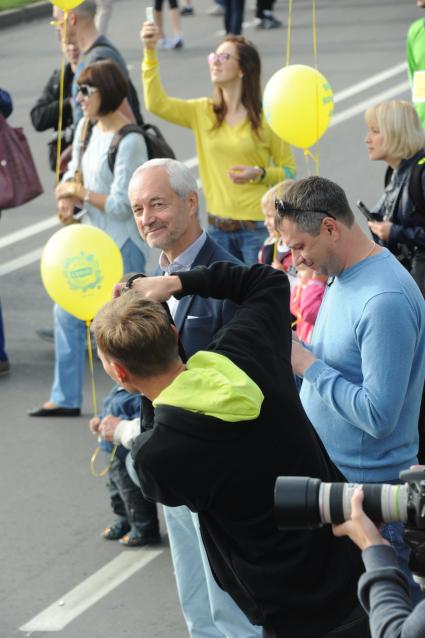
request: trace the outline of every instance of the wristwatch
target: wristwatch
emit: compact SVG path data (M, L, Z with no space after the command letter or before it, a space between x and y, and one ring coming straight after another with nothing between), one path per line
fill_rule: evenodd
M136 273L128 278L122 290L123 292L131 289L134 281L139 278L143 278L147 276L146 275L142 273Z

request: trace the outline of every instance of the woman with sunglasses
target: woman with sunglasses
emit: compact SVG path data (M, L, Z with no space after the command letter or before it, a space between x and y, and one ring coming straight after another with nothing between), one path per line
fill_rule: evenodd
M152 22L145 22L141 32L141 37L144 47L144 58L142 71L145 105L148 110L168 121L192 129L196 141L199 169L208 211L209 233L219 244L247 264L256 263L259 250L267 234L263 221L260 203L261 198L270 187L287 178L293 178L295 173L295 161L290 147L274 134L266 122L262 110L260 80L261 63L258 53L253 44L241 36L227 36L214 52L208 56L211 80L213 85L213 97L185 100L167 96L160 81L156 48L159 35L157 27Z
M108 59L87 66L79 75L77 99L82 109L84 116L78 124L74 138L71 163L55 191L59 217L64 224L73 223L75 207L82 210L81 222L100 228L112 238L120 249L123 259L125 272L143 272L145 268L145 246L137 230L127 193L129 181L135 169L147 160L147 150L143 136L137 133L129 133L120 140L113 169L108 165L108 151L115 133L125 125L130 123L119 110L120 104L127 95L128 87L126 79L117 65ZM40 408L30 412L30 416L79 416L82 403L83 374L85 362L85 324L55 305L54 314L55 354L55 376L49 400ZM89 121L92 126L90 136L86 132ZM77 175L81 170L83 183L78 180ZM81 146L85 148L81 157Z

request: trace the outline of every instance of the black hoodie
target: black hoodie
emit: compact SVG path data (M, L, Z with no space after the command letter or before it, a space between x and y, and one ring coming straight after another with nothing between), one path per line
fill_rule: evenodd
M289 305L289 285L286 275L267 266L242 267L219 262L207 268L198 268L179 274L183 288L182 296L190 294L231 300L240 305L232 320L218 332L206 351L189 358L188 367L154 402L155 410L153 429L141 435L132 452L145 497L170 506L186 505L199 514L202 536L213 572L219 585L229 593L254 624L259 624L285 638L320 638L343 621L357 605L356 586L362 569L360 553L349 540L335 538L329 525L317 530L279 531L275 524L273 496L276 478L281 475L317 477L326 482L345 480L328 456L302 408L294 382L291 364L291 339ZM241 416L238 420L230 407L234 390L241 405ZM199 399L191 384L191 376L198 374ZM258 407L257 412L244 402L250 398ZM204 388L209 388L212 394L207 398ZM222 378L229 369L228 383Z

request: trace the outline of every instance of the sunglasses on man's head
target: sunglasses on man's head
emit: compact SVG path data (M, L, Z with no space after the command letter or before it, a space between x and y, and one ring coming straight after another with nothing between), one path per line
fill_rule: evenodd
M333 219L337 219L327 211L323 209L317 208L314 209L298 208L282 199L276 198L275 201L275 208L278 215L283 217L286 214L290 215L303 213L324 214Z
M92 97L90 96L98 90L96 87L91 86L87 84L80 84L82 85L78 85L78 92L85 98Z

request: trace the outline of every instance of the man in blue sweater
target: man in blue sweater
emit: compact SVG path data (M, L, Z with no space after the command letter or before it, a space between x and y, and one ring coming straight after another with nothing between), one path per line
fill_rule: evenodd
M295 265L304 264L331 277L318 317L310 348L293 340L292 363L295 374L302 378L301 401L308 416L316 429L332 459L349 481L361 482L396 482L401 470L417 462L419 409L425 374L425 304L419 289L410 275L390 252L380 247L364 234L356 222L343 190L331 181L320 177L310 177L294 183L285 194L285 202L277 202L279 228L289 247L293 250ZM387 528L392 542L395 525Z

